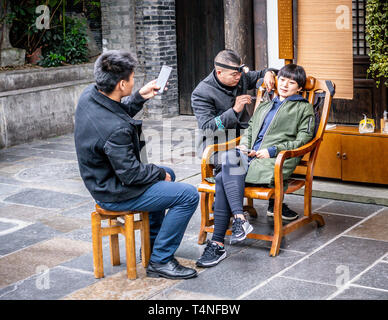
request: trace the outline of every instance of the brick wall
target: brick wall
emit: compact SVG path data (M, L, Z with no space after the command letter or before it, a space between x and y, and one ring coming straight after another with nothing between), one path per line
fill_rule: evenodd
M105 50L114 49L124 49L129 50L136 54L139 64L136 72L142 75L144 83L156 79L163 64L171 66L173 70L169 80L169 88L168 92L147 102L144 108L142 117L147 118L160 119L164 117L179 115L176 40L175 0L101 0L102 26L103 47Z

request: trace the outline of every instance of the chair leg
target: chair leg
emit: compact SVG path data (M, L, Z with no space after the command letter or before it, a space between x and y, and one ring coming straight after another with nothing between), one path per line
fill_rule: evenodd
M96 212L91 213L92 235L93 257L94 268L94 272L95 278L100 278L104 277L103 264L102 242L101 223L101 219L100 215Z
M136 279L137 275L136 270L136 260L135 243L134 220L134 216L133 214L129 214L124 216L125 220L125 224L126 252L127 274L128 279Z
M214 212L213 207L214 202L215 198L215 195L213 194L209 194L208 207L208 211L209 213L213 213Z
M119 247L118 234L113 234L115 235L110 235L110 246L111 260L111 264L114 266L120 265L120 258ZM117 222L117 220L115 219L109 219L109 225L110 227L115 225Z
M211 206L209 199L211 194L207 193L201 193L201 221L200 230L198 238L198 244L200 244L200 245L204 244L207 238L207 232L205 231L205 227L210 225L209 224L209 206Z
M142 224L141 233L141 238L142 264L145 269L148 265L151 253L150 250L150 236L149 217L148 212L145 212L141 213Z
M323 227L325 224L325 222L322 216L318 214L312 214L312 219L317 222L318 227Z
M270 250L270 256L274 257L278 255L280 247L283 234L282 217L282 203L283 197L277 197L279 198L275 198L274 207L274 231L271 249Z
M257 218L257 212L254 207L253 204L253 199L251 198L247 198L247 205L243 207L244 211L246 211L248 212L250 217Z

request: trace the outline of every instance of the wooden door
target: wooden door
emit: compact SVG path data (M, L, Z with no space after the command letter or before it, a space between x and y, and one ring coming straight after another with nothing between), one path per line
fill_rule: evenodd
M191 107L191 93L201 80L202 80L211 72L214 67L214 58L219 51L223 50L225 45L224 26L224 17L223 0L180 0L176 2L177 55L178 65L178 82L180 114L189 115L193 114Z
M388 184L388 138L382 137L374 137L355 135L342 135L341 141L342 147L342 180L372 183Z

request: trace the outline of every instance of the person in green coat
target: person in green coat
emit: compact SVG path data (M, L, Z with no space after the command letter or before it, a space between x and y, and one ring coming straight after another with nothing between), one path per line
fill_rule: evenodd
M315 118L313 106L299 94L306 82L306 74L303 67L293 64L289 64L280 69L278 76L278 96L271 101L262 103L258 106L249 122L249 126L244 133L237 148L230 150L223 155L222 170L216 177L214 212L214 231L212 241L208 241L203 253L196 263L199 267L211 267L217 264L226 257L226 251L224 247L224 240L231 213L234 217L232 228L231 244L243 241L253 228L246 219L243 210L244 190L245 186L259 185L274 186L274 170L276 158L280 151L294 149L302 146L313 138L315 126ZM292 158L285 161L283 169L284 182L290 177L301 158ZM284 220L292 221L298 218L298 214L283 204L282 216ZM270 198L267 216L273 216L274 200Z

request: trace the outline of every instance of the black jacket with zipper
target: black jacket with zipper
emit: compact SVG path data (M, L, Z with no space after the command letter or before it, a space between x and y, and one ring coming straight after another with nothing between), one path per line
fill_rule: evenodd
M123 103L116 102L99 92L93 83L85 89L79 100L75 114L75 127L74 138L80 173L86 187L94 199L103 202L120 202L139 196L154 183L165 179L166 174L165 170L154 165L141 162L146 158L145 142L141 139L142 133L142 121L131 118L142 108L145 101L138 92L124 99Z

